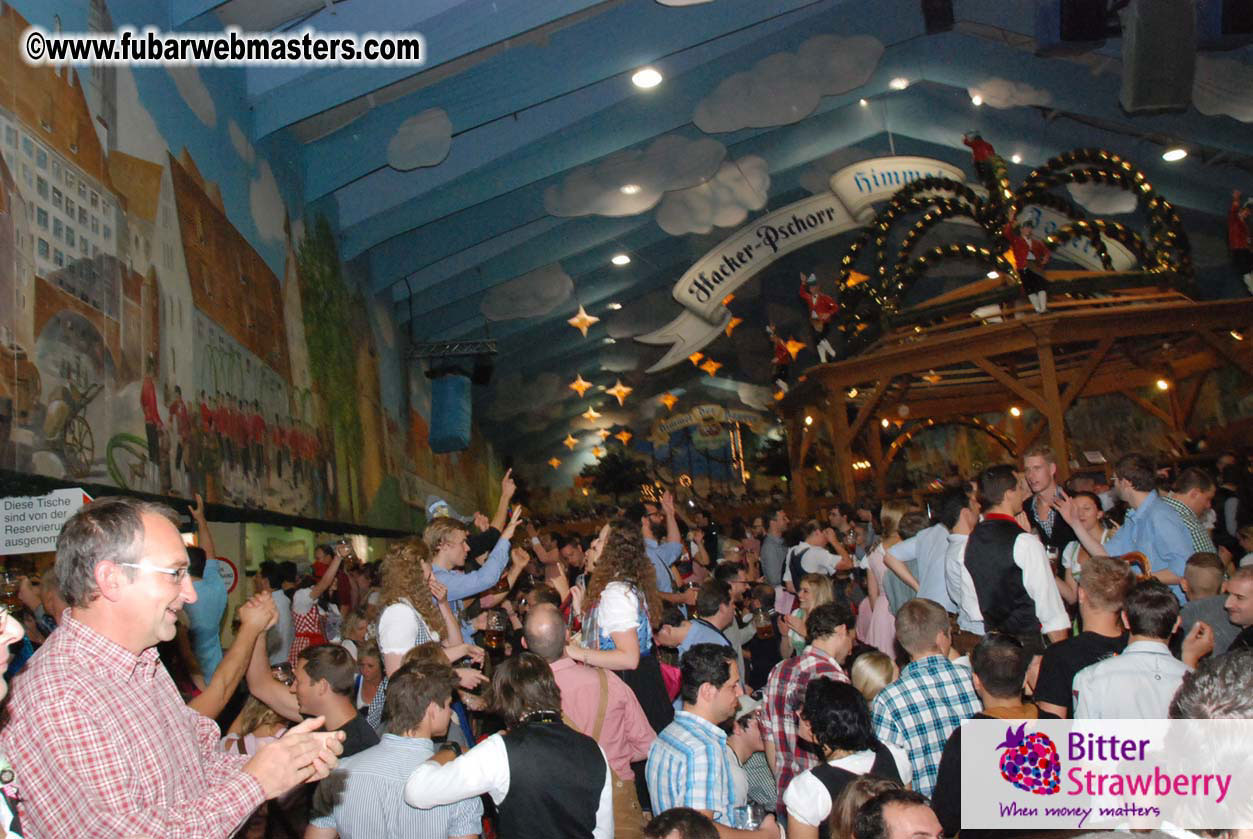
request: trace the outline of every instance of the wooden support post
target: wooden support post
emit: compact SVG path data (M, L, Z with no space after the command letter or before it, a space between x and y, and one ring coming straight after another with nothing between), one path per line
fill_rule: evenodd
M1129 390L1124 390L1120 393L1134 404L1152 416L1158 419L1171 430L1174 430L1174 420L1171 414L1150 402L1142 398L1134 392Z
M789 430L788 448L791 470L790 489L798 517L807 517L809 504L803 465L804 455L808 448L808 443L804 438L808 436L804 422L805 410L803 409L794 414Z
M832 393L830 399L834 429L834 442L838 449L836 459L838 465L837 482L843 500L851 503L855 495L855 483L852 467L851 436L847 413L846 395L842 392Z
M1052 345L1047 335L1039 334L1037 348L1042 379L1046 418L1049 426L1050 444L1056 456L1058 471L1057 478L1062 481L1068 479L1070 472L1070 460L1067 447L1064 423L1064 413L1061 404Z
M881 425L877 422L872 422L867 424L864 434L867 442L867 455L872 467L875 496L880 499L886 495L886 469L883 463L883 455L881 435Z
M1180 397L1180 429L1186 431L1188 427L1204 383L1208 375L1208 371L1203 371L1191 379L1185 389L1181 390Z
M1043 413L1047 412L1047 399L1024 385L1009 375L996 364L983 357L976 356L972 358L972 362L999 383Z

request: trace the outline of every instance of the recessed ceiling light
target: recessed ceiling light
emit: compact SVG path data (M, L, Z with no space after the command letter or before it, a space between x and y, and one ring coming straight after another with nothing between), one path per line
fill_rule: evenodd
M982 96L978 95L971 96L971 102L973 106L978 107L983 104L983 100Z
M999 272L994 270L987 272L986 277L994 280L999 278Z
M1158 390L1165 391L1169 389L1170 385L1168 381L1164 379L1158 379L1155 384Z
M862 107L867 107L869 104L868 100L864 98L860 98L858 104Z
M631 262L631 258L625 253L620 253L613 256L611 259L612 264L619 266L625 266Z
M889 87L894 90L904 90L909 87L910 82L906 77L894 77L889 83Z
M887 418L883 418L880 423L883 428L889 428L890 422Z
M1010 409L1010 414L1016 418L1021 416L1021 410L1016 406L1012 406Z
M617 302L610 302L607 307L610 310L616 311L622 309L622 304Z
M1187 150L1181 147L1173 147L1166 150L1162 155L1162 159L1168 162L1176 162L1187 157Z
M1019 154L1012 154L1011 157L1011 162L1015 164L1020 164L1022 161L1022 156Z
M642 89L649 89L655 87L660 84L663 78L660 72L653 68L649 67L645 67L633 74L632 79L633 84Z
M602 342L607 345L616 343L615 339L611 337L606 337Z
M641 187L638 184L631 183L625 184L620 187L620 193L627 195L633 195L637 194L641 191Z

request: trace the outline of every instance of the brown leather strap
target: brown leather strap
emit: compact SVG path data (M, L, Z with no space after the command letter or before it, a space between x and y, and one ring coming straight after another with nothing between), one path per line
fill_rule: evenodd
M605 670L601 668L596 668L600 683L600 695L597 715L593 733L591 734L592 738L598 742L600 737L607 710L608 701L609 697L607 676Z
M236 742L236 747L238 751L241 755L247 755L246 746L245 747L244 737L240 736Z

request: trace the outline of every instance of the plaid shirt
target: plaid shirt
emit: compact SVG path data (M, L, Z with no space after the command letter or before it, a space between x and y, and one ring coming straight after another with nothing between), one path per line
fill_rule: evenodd
M153 646L136 655L68 615L13 684L9 721L0 734L0 744L14 766L21 797L20 817L29 835L57 839L114 839L139 835L153 839L217 839L231 835L265 799L261 785L241 768L249 758L220 751L218 725L185 705Z
M1209 532L1193 511L1182 502L1168 495L1161 495L1161 500L1178 512L1191 537L1194 553L1217 553L1216 548Z
M819 763L817 754L799 748L797 735L798 713L803 704L806 689L811 679L827 677L839 682L847 682L848 678L839 663L832 656L810 645L800 655L780 661L770 673L766 687L762 710L764 727L775 748L778 766L777 788L780 803L784 791L794 776Z
M727 736L721 728L694 714L682 710L676 712L674 719L658 736L649 750L646 768L646 778L654 813L677 807L711 811L716 822L731 826L731 812L734 797Z
M875 733L880 740L898 745L909 754L915 789L928 797L932 794L942 753L949 737L962 721L983 709L974 689L971 672L936 654L911 663L903 669L897 681L883 689L873 702L872 717Z

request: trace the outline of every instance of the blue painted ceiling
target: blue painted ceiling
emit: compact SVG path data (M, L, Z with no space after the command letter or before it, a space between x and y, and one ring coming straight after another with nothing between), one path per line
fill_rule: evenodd
M425 37L429 62L422 68L249 68L244 72L254 143L276 134L297 150L307 211L327 213L338 225L342 257L352 262L414 340L491 337L501 345L493 386L477 389L476 418L502 453L536 463L561 456L565 477L590 458L594 426L626 426L642 437L666 389L683 396L683 405L715 400L738 405L743 383L768 384L767 317L805 339L795 272L817 268L829 287L845 238L814 247L746 286L730 308L747 322L706 350L724 366L715 379L687 364L649 376L643 372L663 351L630 340L679 313L668 291L688 266L739 225L676 236L659 227L652 209L623 217L551 215L544 194L582 168L623 150L642 151L662 135L719 141L729 162L757 155L769 170L768 210L799 199L843 162L892 153L924 154L968 166L961 133L976 128L1005 156L1022 156L1010 170L1017 179L1059 151L1082 146L1105 147L1140 164L1159 191L1179 206L1198 245L1202 284L1214 295L1223 294L1223 220L1231 187L1250 180L1253 135L1244 121L1196 111L1153 116L1128 116L1118 105L1122 71L1118 38L1091 52L1045 59L1034 54L1035 0L957 0L954 30L927 36L918 0L721 0L674 7L655 0L338 0L229 0L168 0L172 25L188 31L222 28L342 31L418 31ZM692 120L697 107L725 78L821 35L873 35L886 49L864 85L822 98L814 112L793 124L706 134ZM490 289L555 263L573 280L573 292L543 316L488 322L481 308ZM401 171L388 165L388 144L407 119L433 108L443 109L452 126L449 153L439 164ZM995 78L1030 86L1048 102L1015 107L974 107L969 91ZM629 77L645 64L659 69L665 81L653 90L637 90ZM602 320L584 337L565 323L580 304ZM619 377L635 389L622 409L600 390ZM1180 164L1163 163L1162 148L1181 140L1195 152ZM581 399L564 386L578 374L598 386ZM1249 47L1212 55L1251 64ZM591 404L607 415L594 425L577 418ZM560 442L571 430L582 442L573 455ZM609 264L616 252L632 256L625 268ZM888 87L898 77L910 81L905 91Z

